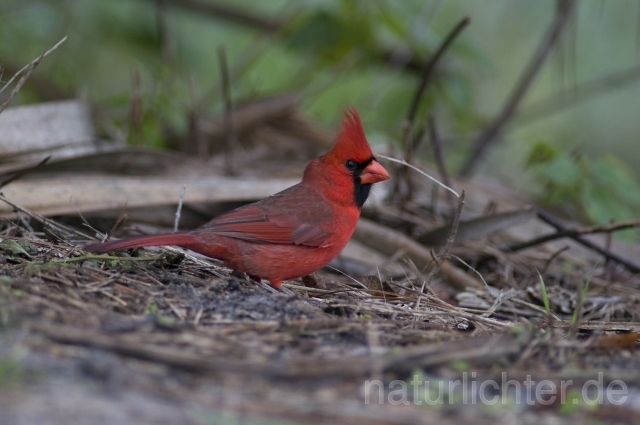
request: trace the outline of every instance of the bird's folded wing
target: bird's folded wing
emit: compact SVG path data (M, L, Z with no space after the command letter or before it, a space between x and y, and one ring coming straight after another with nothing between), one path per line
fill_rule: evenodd
M244 207L231 211L216 218L205 225L202 229L220 235L254 242L280 244L291 244L318 247L326 245L331 234L321 229L318 223L305 222L292 214L278 213L269 213L262 208L252 205Z

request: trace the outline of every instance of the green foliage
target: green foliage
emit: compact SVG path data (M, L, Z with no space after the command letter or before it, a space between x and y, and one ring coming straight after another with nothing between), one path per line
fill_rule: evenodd
M438 63L418 110L416 124L420 130L428 113L435 112L444 141L446 158L450 164L464 160L458 142L488 125L515 77L531 53L521 46L522 37L531 37L531 26L537 31L547 23L499 19L502 12L548 14L552 5L505 2L489 7L466 3L411 0L331 0L296 2L230 2L232 6L285 24L283 30L269 36L254 28L172 6L159 13L155 2L134 1L126 2L71 0L61 2L50 0L6 0L0 3L0 61L10 69L19 69L66 34L68 41L42 62L31 78L41 85L26 83L15 104L47 100L51 97L41 87L56 88L66 99L82 91L93 107L100 136L146 146L168 146L189 136L190 120L195 111L207 119L223 110L217 49L222 45L227 53L233 103L281 92L300 93L306 113L333 128L346 104L358 107L369 135L376 135L377 142L398 141L402 131L401 126L418 83L421 68L452 28L464 15L471 15L472 22ZM550 143L538 142L531 151L527 164L544 190L543 199L549 205L563 207L568 212L594 222L635 217L640 205L640 193L629 169L612 156L596 158L568 154ZM549 85L535 83L531 95L540 96L536 91ZM499 44L487 41L490 34L500 34ZM520 38L509 36L514 30ZM490 57L492 49L500 53Z
M562 208L571 213L579 215L585 220L592 223L604 223L637 218L640 207L640 196L639 185L628 166L610 153L594 159L585 155L572 155L562 152L548 143L540 141L534 145L527 160L527 166L532 169L543 188L542 199L547 205ZM633 232L626 232L626 237L633 236Z
M469 363L463 360L455 360L450 363L451 368L459 372L463 372L468 371L469 367L470 367Z
M396 138L418 80L417 66L426 61L450 28L449 24L437 30L426 22L428 10L438 10L435 6L425 9L421 2L338 0L310 2L283 9L283 3L270 2L260 6L267 19L283 19L284 29L265 43L265 35L245 26L230 25L222 20L183 11L178 7L167 8L164 20L168 39L164 39L154 2L67 1L33 0L27 5L17 0L9 0L0 4L0 41L0 58L18 68L66 34L69 40L41 64L36 74L71 96L80 88L84 88L89 100L100 111L95 122L102 136L127 140L135 145L168 146L171 139L187 137L190 115L194 109L205 115L221 111L224 104L218 90L209 91L221 80L216 48L225 46L230 69L242 58L250 57L249 68L231 74L232 96L235 103L244 98L292 91L300 93L307 102L305 106L312 115L333 126L345 105L352 104L360 109L368 129ZM461 39L456 42L434 78L419 111L420 125L427 112L437 106L458 125L470 128L477 119L472 107L473 92L469 77L450 65L467 61L471 70L481 57L474 46ZM37 98L27 84L18 102L35 102ZM414 62L414 70L408 73L401 64L404 59ZM235 6L256 13L255 5L246 2ZM398 53L404 58L392 66L390 56ZM200 102L208 91L207 102Z
M583 303L586 298L588 291L590 283L591 278L593 274L593 270L589 275L580 294L579 301ZM570 324L572 326L575 324L578 319L578 314L579 306L576 306L576 308L574 311Z
M9 239L5 239L0 242L0 251L3 251L8 259L18 261L22 258L30 259L31 257L29 253L17 242L13 240Z
M539 280L541 291L543 302L547 315L549 315L551 311L550 309L550 305L548 295L546 290L546 286L542 277L540 273L538 273L539 275Z
M153 301L150 306L146 309L144 313L148 315L152 315L156 313L157 312L159 307L157 302L155 301Z

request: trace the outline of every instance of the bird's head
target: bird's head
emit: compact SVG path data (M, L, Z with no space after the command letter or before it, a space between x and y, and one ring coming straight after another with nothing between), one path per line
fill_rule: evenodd
M367 141L359 115L354 108L350 108L345 114L336 140L330 151L311 163L320 162L318 167L310 165L305 172L305 181L310 173L321 172L335 189L350 188L352 199L358 207L362 207L370 192L372 184L391 178L385 169L376 159Z

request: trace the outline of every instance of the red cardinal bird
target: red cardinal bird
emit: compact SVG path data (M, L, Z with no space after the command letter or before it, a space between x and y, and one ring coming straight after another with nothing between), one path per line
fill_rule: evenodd
M93 245L85 248L87 252L100 253L141 247L171 245L180 246L222 261L229 267L241 272L245 272L258 281L262 278L268 279L272 287L279 289L283 281L306 276L325 266L340 253L352 236L363 205L368 197L372 184L389 179L389 174L376 160L366 139L360 119L354 108L345 114L337 140L329 152L313 160L305 169L302 182L267 198L220 215L201 227L188 232L137 237Z

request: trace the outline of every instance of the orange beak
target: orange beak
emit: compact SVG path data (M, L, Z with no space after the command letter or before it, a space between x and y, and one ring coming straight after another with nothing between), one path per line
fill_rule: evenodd
M374 159L363 171L360 177L362 184L371 184L387 180L391 177L390 176L384 167Z

